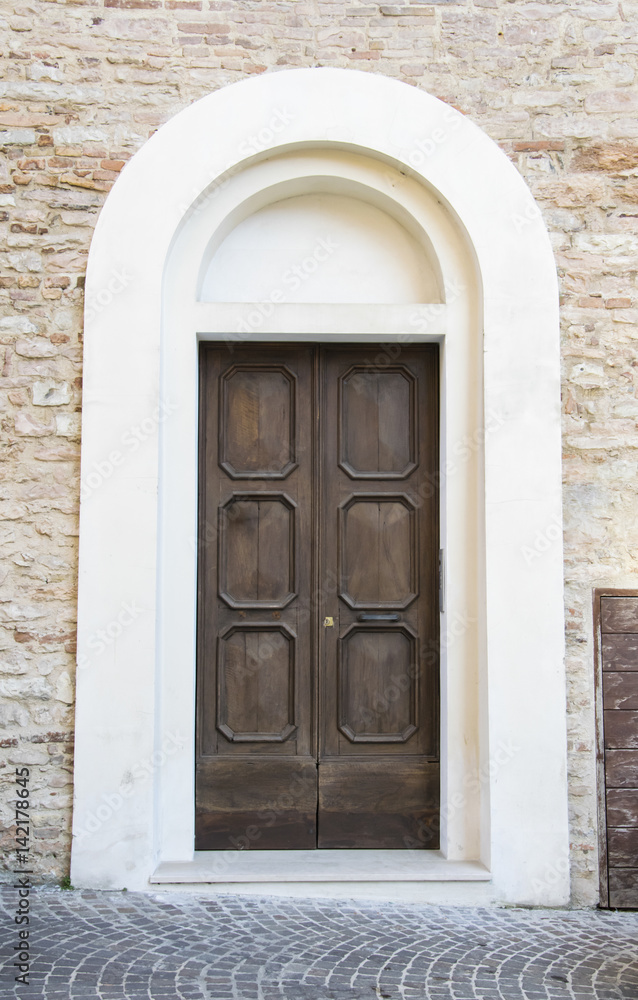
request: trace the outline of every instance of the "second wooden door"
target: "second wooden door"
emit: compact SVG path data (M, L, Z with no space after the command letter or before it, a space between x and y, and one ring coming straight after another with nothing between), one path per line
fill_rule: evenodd
M254 345L234 348L207 346L202 349L196 811L196 849L433 848L438 847L437 418L437 348Z

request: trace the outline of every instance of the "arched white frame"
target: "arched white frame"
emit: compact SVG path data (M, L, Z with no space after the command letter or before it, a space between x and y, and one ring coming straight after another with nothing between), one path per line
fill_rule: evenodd
M443 538L448 554L447 656L443 672L443 847L449 860L480 859L491 868L494 898L519 903L563 904L568 898L561 550L557 543L539 560L526 556L537 530L561 521L558 331L556 278L548 237L527 187L499 149L463 116L428 95L383 77L338 70L294 70L244 82L200 100L163 127L125 169L99 218L87 273L83 431L73 882L77 885L146 887L158 864L192 859L193 789L196 400L197 337L221 338L249 307L197 302L197 278L214 249L242 218L279 198L319 190L350 194L385 210L428 244L442 275L444 307L426 312L427 325L413 324L417 339L438 339L444 346L444 462L459 475L448 475L442 512ZM255 339L342 337L375 341L403 337L414 316L414 306L304 308L284 303L255 333ZM473 410L472 387L482 399Z

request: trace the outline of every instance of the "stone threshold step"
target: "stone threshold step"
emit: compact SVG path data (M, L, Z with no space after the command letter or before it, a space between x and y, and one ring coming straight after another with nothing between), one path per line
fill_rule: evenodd
M438 851L349 850L283 851L230 851L195 852L191 861L166 861L159 864L149 881L153 884L198 883L281 882L425 882L485 882L491 880L491 873L478 861L449 861Z

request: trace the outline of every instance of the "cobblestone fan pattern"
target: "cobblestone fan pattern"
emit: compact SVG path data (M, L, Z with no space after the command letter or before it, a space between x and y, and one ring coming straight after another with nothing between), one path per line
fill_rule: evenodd
M638 195L637 0L536 0L421 0L380 3L350 0L0 0L0 462L0 716L3 774L10 783L16 766L31 766L38 877L54 882L69 870L78 520L83 284L90 241L101 206L120 169L158 127L197 98L248 75L300 66L340 66L384 74L427 90L463 111L501 146L531 186L553 239L562 291L569 747L573 900L587 906L597 901L596 821L591 586L638 586L637 275L636 199ZM555 524L530 524L528 545L520 553L533 569L560 534ZM93 664L104 664L120 624L118 608L105 610L104 639L95 636ZM0 829L6 825L11 794L0 793ZM521 240L529 220L520 219Z
M638 914L591 911L533 911L338 902L222 896L215 899L179 895L43 890L32 896L33 963L30 986L13 993L13 973L0 966L0 997L129 1000L169 997L192 1000L372 1000L435 1000L560 1000L564 999L635 1000L638 995ZM1 954L11 951L12 890L2 889L2 937L9 939Z

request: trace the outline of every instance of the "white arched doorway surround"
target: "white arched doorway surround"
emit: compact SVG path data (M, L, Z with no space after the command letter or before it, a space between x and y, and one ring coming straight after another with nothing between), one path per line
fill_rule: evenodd
M308 69L269 74L216 92L183 111L156 133L123 171L98 220L87 273L82 464L74 828L71 877L77 886L147 888L152 884L218 883L263 891L339 893L443 900L472 899L561 906L569 898L561 544L531 562L525 556L537 530L561 522L561 502L557 283L549 239L529 191L503 153L462 115L427 94L384 77L344 70ZM406 852L383 872L357 860L323 856L315 872L272 855L267 876L252 868L251 851L213 865L193 853L194 710L197 496L197 339L234 339L270 340L325 339L392 344L437 341L442 347L441 546L446 552L446 602L442 620L442 853ZM247 302L237 281L239 301L226 302L209 271L242 223L279 204L318 195L359 203L397 223L428 261L427 302L408 290L374 303L364 291L357 301L339 301L306 285L301 295Z

